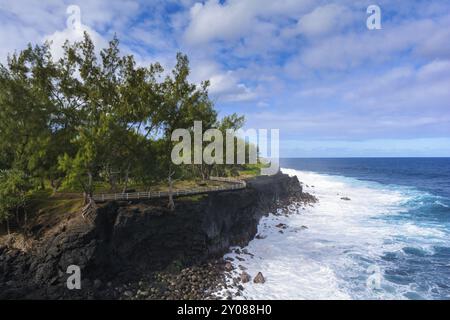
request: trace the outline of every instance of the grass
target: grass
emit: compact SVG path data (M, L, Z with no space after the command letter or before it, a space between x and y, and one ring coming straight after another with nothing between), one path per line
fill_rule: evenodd
M64 211L64 212L69 213L73 213L80 209L83 204L83 200L81 198L77 199L66 199L59 197L49 197L47 198L36 199L30 202L28 209L33 212L44 212L48 214L52 214Z
M75 193L67 194L62 193L52 194L52 190L41 190L33 193L28 200L27 205L25 209L27 214L27 222L28 230L37 225L43 226L46 228L56 225L63 219L73 214L77 214L81 209L83 205L83 199L80 194L73 194ZM15 227L10 231L14 232L18 232L18 234L22 234L24 224L20 228ZM0 237L6 235L6 230L4 226L0 226ZM24 223L24 215L22 211L20 221Z
M80 211L83 205L83 197L81 192L60 192L54 193L49 189L34 192L29 199L27 207L28 217L30 223L48 224L52 224L63 217ZM174 191L200 187L221 186L227 183L216 181L182 180L174 181L173 189ZM167 183L162 182L149 187L130 185L129 189L133 189L137 191L166 191L168 190ZM97 184L96 193L107 193L111 192L106 184ZM200 201L205 195L193 195L182 198L191 201Z
M39 225L49 227L53 226L67 217L80 212L83 205L83 195L81 190L70 190L61 188L59 192L53 193L49 182L45 183L46 190L35 191L30 197L26 209L28 216L28 226ZM211 187L228 185L224 182L207 180L203 181L199 179L184 179L180 180L175 180L173 184L173 191L191 189L202 187ZM264 166L259 163L254 165L250 164L244 165L235 172L232 176L237 179L245 179L260 175L260 169ZM168 186L166 181L162 181L149 186L138 184L134 184L131 180L127 188L136 192L149 192L168 191ZM105 182L95 182L95 193L113 193L109 184ZM208 195L202 194L180 197L184 201L199 202ZM4 227L0 223L0 236L6 234ZM120 193L124 187L118 184L115 193Z
M63 214L64 216L79 212L83 205L83 200L81 196L77 194L55 194L53 195L51 191L48 190L44 191L35 192L29 201L26 209L29 214L29 220L39 220L39 223L50 223L55 220L59 220Z
M83 205L83 196L81 190L71 190L63 189L59 192L53 193L48 183L48 189L34 192L30 197L26 209L28 216L28 220L30 224L38 224L51 225L72 214L79 212ZM224 186L228 183L224 182L207 180L203 181L198 179L185 179L183 180L175 180L173 184L173 191L191 189L202 187ZM168 186L166 181L162 181L151 186L147 186L130 183L127 189L139 192L144 192L151 191L155 192L162 191L160 192L168 191ZM260 171L262 164L249 165L243 166L237 173L236 179L244 179L260 175ZM95 193L113 193L110 189L109 183L101 182L95 183ZM182 199L190 201L201 201L207 195L202 194L181 197ZM121 193L123 186L118 185L116 193Z
M213 181L207 180L203 181L199 180L175 180L173 183L173 191L191 189L201 187L222 186L226 184L225 182ZM146 186L137 184L130 184L127 188L127 190L133 190L133 192L146 192L150 191L155 192L162 191L168 191L168 186L167 182L163 181L150 186ZM95 189L95 193L99 194L104 193L114 193L110 188L110 186L106 184L101 185L97 184ZM121 193L123 186L117 186L115 193Z
M265 165L261 163L256 163L258 164L246 164L239 172L238 178L245 179L245 178L249 178L257 176L259 176L262 168L266 168L270 166L269 165Z

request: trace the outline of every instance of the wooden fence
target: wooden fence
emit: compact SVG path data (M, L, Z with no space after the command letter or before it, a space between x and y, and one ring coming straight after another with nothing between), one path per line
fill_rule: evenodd
M214 181L225 182L228 184L221 186L217 186L197 187L188 189L174 190L172 193L174 197L202 194L216 192L237 190L246 188L246 182L244 181L230 178L214 177L210 177L210 180ZM124 193L102 194L97 194L93 195L93 200L97 202L102 202L114 200L141 200L159 198L164 198L169 197L169 191L152 191L150 192L142 192Z

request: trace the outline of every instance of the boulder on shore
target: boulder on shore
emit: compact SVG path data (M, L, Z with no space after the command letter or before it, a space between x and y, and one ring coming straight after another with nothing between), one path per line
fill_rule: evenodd
M251 279L250 275L247 272L243 271L240 276L242 283L246 283L250 281Z
M253 281L255 283L259 283L261 284L265 283L265 279L262 273L260 272L258 272L258 273L255 277Z
M231 263L229 262L227 262L224 267L225 271L231 272L234 268L233 267Z

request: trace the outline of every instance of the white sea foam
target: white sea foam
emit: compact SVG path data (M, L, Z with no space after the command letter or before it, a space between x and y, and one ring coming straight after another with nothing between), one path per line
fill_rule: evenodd
M288 169L282 169L284 173L297 176L304 185L305 191L314 194L320 201L313 206L299 210L299 214L284 216L269 215L261 220L257 231L266 238L252 240L245 249L253 255L230 253L225 256L233 258L235 270L229 280L240 273L239 265L243 266L251 276L255 276L258 272L262 272L266 279L265 284L246 283L241 298L250 299L406 299L415 289L415 283L393 283L382 277L388 262L381 258L387 253L404 254L403 249L407 246L420 250L426 254L432 251L432 247L445 241L445 234L432 227L420 226L404 219L385 219L391 216L401 215L405 209L405 205L414 195L401 189L370 182L364 182L349 178L319 174ZM374 289L366 285L369 275L367 271L370 266L376 266L381 272L381 287ZM276 227L280 222L289 226L280 234L280 228ZM239 261L237 256L246 260ZM344 197L350 198L347 202Z
M445 208L449 208L449 206L445 204L440 201L435 201L435 204L439 205Z

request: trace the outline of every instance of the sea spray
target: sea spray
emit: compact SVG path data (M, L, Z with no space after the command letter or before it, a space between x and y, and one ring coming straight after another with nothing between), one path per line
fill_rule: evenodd
M447 297L449 292L440 282L439 277L428 270L426 265L435 262L435 247L449 248L448 233L432 225L420 223L407 217L416 198L424 197L424 193L414 189L402 186L386 185L339 176L333 176L283 168L284 173L297 177L302 182L306 191L318 197L319 201L314 207L297 208L287 216L271 214L261 220L258 229L258 236L245 248L234 248L224 257L233 259L234 271L228 275L229 283L234 289L228 289L235 299L414 299ZM261 271L266 280L264 284L256 284L251 281L239 284L243 288L242 293L233 286L243 269L252 277ZM374 275L378 286L369 286ZM352 201L343 201L342 197L348 197ZM242 254L243 249L250 254Z

